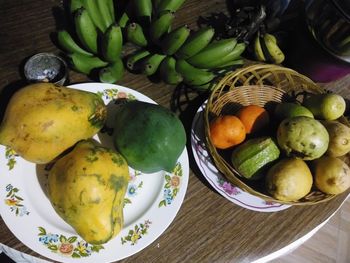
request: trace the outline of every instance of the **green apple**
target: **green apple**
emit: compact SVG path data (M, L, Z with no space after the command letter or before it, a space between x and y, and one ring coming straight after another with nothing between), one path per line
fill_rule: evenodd
M279 103L276 107L274 113L275 117L279 120L281 120L292 117L301 116L306 116L311 118L315 118L312 112L308 109L300 104L287 102L282 102L284 103Z
M309 109L317 119L328 120L333 120L337 119L345 113L346 107L346 103L343 97L337 94L331 93L327 93L323 94L314 94L308 97L304 100L303 105Z

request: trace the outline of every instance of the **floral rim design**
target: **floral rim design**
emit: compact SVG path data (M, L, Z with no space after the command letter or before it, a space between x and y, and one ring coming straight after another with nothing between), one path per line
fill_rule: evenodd
M39 226L39 241L44 245L50 250L55 253L74 258L89 257L93 252L98 253L101 249L105 248L101 245L92 245L88 243L83 240L78 240L78 237L76 236L67 237L63 235L54 234L46 232L45 228Z
M146 234L148 233L149 225L153 223L149 220L145 220L145 222L144 223L136 224L133 229L130 229L127 236L123 237L121 237L121 244L123 245L128 242L130 242L130 245L135 245L138 241L140 239Z
M6 146L5 153L5 157L7 160L7 165L10 171L11 170L14 168L14 167L16 163L16 157L18 157L18 154L12 149L8 146Z
M15 187L14 187L10 184L8 184L5 189L6 189L6 192L8 192L5 199L5 204L9 206L11 211L11 212L15 212L15 215L18 216L29 215L29 213L31 212L27 211L26 205L25 207L22 203L23 199L18 195L19 189Z
M133 95L129 93L119 91L118 89L106 89L101 92L99 91L98 90L97 94L100 98L104 98L108 100L125 99L132 100L136 100L136 97Z
M182 168L180 163L177 163L171 175L167 174L165 174L165 184L163 189L163 193L164 199L159 202L158 207L166 206L171 204L179 191L180 183L181 185L181 180L183 173Z
M126 194L126 196L124 199L124 206L132 203L131 198L137 195L138 190L142 188L143 186L143 181L138 182L138 176L142 174L140 171L136 171L135 169L134 173L131 173L130 176L129 182Z
M222 178L219 178L218 176L217 180L219 187L221 187L228 195L233 196L240 194L241 192L239 188L233 185L229 182L228 182Z

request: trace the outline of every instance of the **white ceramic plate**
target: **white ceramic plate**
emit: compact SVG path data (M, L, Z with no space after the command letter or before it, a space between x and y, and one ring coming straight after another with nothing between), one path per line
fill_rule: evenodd
M33 250L46 257L61 262L109 262L119 260L132 255L148 246L162 234L172 222L180 208L186 192L189 174L188 154L185 148L178 161L173 173L161 172L150 174L143 174L130 168L130 181L125 199L124 213L125 223L121 232L113 239L101 246L95 246L88 244L66 223L55 212L46 194L46 188L47 172L43 166L30 163L15 155L10 149L0 146L0 212L3 219L9 228L20 241ZM120 98L135 99L152 103L156 103L144 95L131 89L116 85L97 83L86 83L71 86L74 88L99 93L107 105L109 117L113 117L114 100ZM111 137L105 133L100 133L94 137L107 147L110 147Z
M262 212L274 212L286 209L290 207L289 205L283 205L278 203L268 202L260 198L242 190L238 187L233 185L225 179L225 178L217 169L214 164L206 147L204 131L203 113L205 108L205 103L203 103L196 113L192 123L191 136L191 141L192 151L196 162L200 170L205 178L215 190L219 192L222 196L239 206L252 210Z

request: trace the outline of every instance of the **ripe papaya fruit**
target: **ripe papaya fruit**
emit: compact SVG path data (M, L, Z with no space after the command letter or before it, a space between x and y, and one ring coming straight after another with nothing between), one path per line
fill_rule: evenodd
M177 160L183 151L186 143L186 134L183 125L177 116L169 110L159 105L140 101L133 101L120 105L116 112L114 123L114 129L113 140L116 148L125 158L128 162L129 166L144 173L151 173L163 170L171 172L176 164Z

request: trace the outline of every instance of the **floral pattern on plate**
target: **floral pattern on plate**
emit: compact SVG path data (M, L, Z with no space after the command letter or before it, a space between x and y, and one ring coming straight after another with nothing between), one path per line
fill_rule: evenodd
M170 205L173 201L177 194L178 193L181 182L182 172L182 168L180 163L177 163L172 173L173 174L165 174L165 183L163 191L164 195L164 199L160 201L158 206L160 207Z
M7 165L9 170L12 170L14 167L16 163L16 157L18 157L18 155L14 150L7 146L5 152L5 157L7 160Z
M43 227L39 227L39 241L48 248L52 252L60 254L64 256L68 256L74 258L89 257L93 253L98 253L101 249L105 248L101 245L92 245L80 239L76 236L71 236L67 238L66 236L62 235L55 234L49 233Z
M19 189L15 187L14 187L10 184L9 183L6 187L6 190L7 194L5 200L5 204L9 206L11 211L15 213L16 216L20 216L29 215L29 214L31 212L27 211L26 205L25 207L22 203L23 199L18 195Z
M130 174L130 178L126 194L126 196L124 199L124 206L132 203L132 198L137 195L138 190L142 188L143 184L143 181L138 179L141 174L141 172L139 171L134 171L134 172Z
M133 228L128 231L128 235L124 237L121 238L121 243L124 244L129 242L131 246L132 245L135 245L139 239L141 239L144 235L148 233L148 230L152 222L149 220L145 220L145 222L144 223L136 224Z

